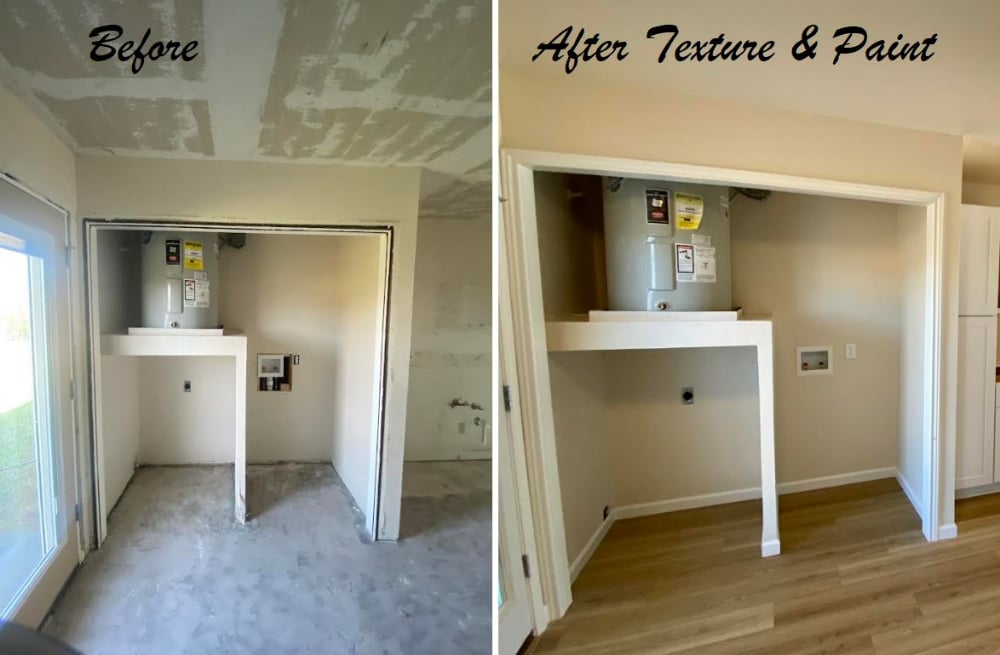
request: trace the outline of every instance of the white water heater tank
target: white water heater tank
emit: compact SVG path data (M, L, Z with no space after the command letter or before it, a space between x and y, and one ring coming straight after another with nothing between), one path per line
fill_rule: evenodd
M202 329L219 327L218 313L219 273L219 242L217 233L153 231L144 235L142 249L142 290L143 326L150 328L173 328Z
M603 193L604 225L609 309L620 311L731 311L732 306L728 188L723 187L640 179L604 178ZM681 229L693 225L695 216L698 220L697 229Z

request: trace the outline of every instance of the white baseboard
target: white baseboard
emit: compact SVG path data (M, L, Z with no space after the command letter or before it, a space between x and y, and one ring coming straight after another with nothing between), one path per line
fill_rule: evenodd
M737 490L637 504L618 507L613 510L613 515L615 520L627 519L663 513L672 512L757 499L761 497L760 488L747 488Z
M757 499L761 497L761 489L755 487L730 491L622 506L612 509L607 519L603 521L570 566L571 583L575 581L615 521L652 515ZM914 500L916 496L894 466L778 484L778 494L786 494L828 488L881 479L896 478L908 498L918 507ZM780 554L780 541L762 542L761 548L762 558ZM940 539L954 538L956 531L952 523L952 536L946 536L946 526L941 527Z
M1000 492L1000 484L993 483L993 484L984 485L973 487L967 487L955 490L955 498L958 499L970 498L978 496L992 494Z
M940 526L938 536L940 540L945 540L956 539L958 534L956 523L952 523Z
M761 497L760 489L755 487L730 491L623 506L614 509L614 519L632 518L656 514L757 499ZM863 482L896 477L896 467L881 468L783 483L776 485L780 495L834 487Z
M575 581L609 531L616 518L612 512L600 525L579 554L574 560L570 567L570 580L571 584Z
M920 517L923 518L924 514L922 502L916 493L900 471L897 470L895 476L901 488Z
M844 474L835 475L778 484L778 494L796 493L877 480L896 477L897 471L896 467L885 467L881 468L871 469Z

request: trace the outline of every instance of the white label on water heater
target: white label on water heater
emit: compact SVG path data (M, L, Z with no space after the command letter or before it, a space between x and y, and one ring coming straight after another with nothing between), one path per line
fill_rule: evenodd
M693 282L695 271L694 254L695 246L687 244L675 244L676 256L675 260L676 264L676 278L678 283L683 282Z
M209 307L210 297L210 289L208 280L196 279L184 279L184 308L205 308Z
M715 248L711 247L695 246L694 251L695 279L696 282L712 283L716 282L716 265Z
M716 263L715 248L696 245L676 244L676 270L677 282L696 283L716 283Z

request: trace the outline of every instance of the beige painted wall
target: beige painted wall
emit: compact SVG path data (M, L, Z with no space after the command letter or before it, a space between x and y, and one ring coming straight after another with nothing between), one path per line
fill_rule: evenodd
M568 560L572 564L603 521L603 508L615 505L615 488L609 463L620 445L608 440L607 427L611 419L605 399L611 382L606 376L602 354L598 352L554 353L549 355L550 376L557 443L557 454Z
M945 254L942 407L941 524L954 522L953 487L955 415L959 205L961 201L962 140L960 136L937 134L680 96L658 89L589 84L577 77L543 79L501 71L501 146L508 148L571 153L712 166L943 192L946 196Z
M965 182L962 186L962 203L967 204L990 206L1000 206L1000 186L986 184Z
M898 272L896 207L889 205L778 193L761 203L739 197L732 202L733 303L752 314L770 314L774 316L776 465L778 482L790 482L896 466L899 416L900 285ZM672 351L605 352L608 395L608 435L615 475L616 505L628 505L759 487L759 437L755 354L752 349L692 349ZM831 376L798 377L795 364L796 346L833 345L835 370ZM680 403L681 388L694 386L696 402L688 407ZM857 344L858 359L844 359L844 344Z
M82 217L114 217L156 219L201 219L231 222L289 224L362 224L391 225L394 230L394 245L390 315L386 408L386 442L382 460L383 503L380 514L382 538L396 538L398 532L412 313L414 257L419 189L419 170L403 168L353 168L347 167L86 156L77 159L78 214Z
M535 204L538 218L539 262L542 279L543 308L546 317L551 319L586 313L591 309L603 307L599 289L606 288L603 261L595 258L595 250L603 248L601 220L603 214L599 189L589 197L589 208L597 212L595 220L587 220L594 215L583 211L588 204L574 201L583 199L570 190L579 184L580 177L554 173L535 173L534 178Z
M733 301L748 312L774 315L776 464L779 483L895 466L899 415L899 355L901 328L901 291L898 267L897 209L894 205L792 194L776 193L761 203L738 196L732 203ZM833 345L833 375L798 377L795 360L797 346ZM845 360L844 349L847 343L857 344L857 360Z
M733 302L749 313L773 314L775 325L776 452L778 482L794 482L900 466L916 494L921 492L922 363L924 210L894 205L775 192L763 203L739 197L732 201ZM620 351L549 354L549 364L568 556L571 563L599 527L603 505L617 507L750 489L760 485L756 357L752 348L713 348L660 351ZM594 274L592 258L559 252L568 243L586 243L589 230L575 218L564 191L565 176L537 175L539 243L546 307L589 294L577 282ZM796 375L796 346L833 345L834 375L805 377ZM694 386L697 401L688 407L681 404L681 389ZM847 361L843 350L846 343L855 343L859 357ZM903 328L904 315L914 323Z
M484 442L484 429L492 420L491 332L492 318L492 227L490 216L476 220L420 219L418 229L414 294L413 331L407 420L406 461L466 459L490 459L493 439ZM483 425L474 425L477 417Z
M603 521L603 508L615 505L615 490L610 463L614 448L609 448L607 436L606 370L602 353L551 353L548 359L555 426L556 448L568 560L571 565ZM547 318L585 312L597 303L598 278L603 278L603 271L598 269L593 254L596 231L580 212L580 205L572 201L570 190L572 179L564 174L541 173L534 176L536 210L538 218L539 252L544 310Z
M897 228L899 248L899 263L902 309L902 327L900 349L900 426L897 465L900 475L916 497L923 498L925 483L923 476L925 448L923 437L924 387L924 371L925 297L926 273L924 263L924 254L926 250L926 211L918 207L898 207Z
M646 503L760 486L758 407L756 376L756 354L753 348L712 348L665 351L624 351L604 353L607 373L607 431L615 484L615 505L620 506ZM694 387L695 404L688 406L681 405L682 387Z

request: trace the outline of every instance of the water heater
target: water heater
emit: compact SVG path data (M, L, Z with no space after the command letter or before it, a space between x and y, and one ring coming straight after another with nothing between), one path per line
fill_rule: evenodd
M218 234L205 232L184 232L155 231L144 234L142 249L142 292L143 326L151 328L178 328L201 329L218 327L219 261Z
M729 209L728 188L723 187L638 179L604 178L603 203L609 309L622 311L732 311Z

